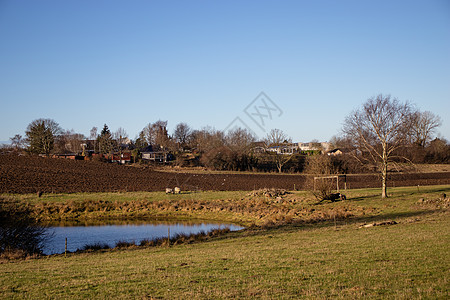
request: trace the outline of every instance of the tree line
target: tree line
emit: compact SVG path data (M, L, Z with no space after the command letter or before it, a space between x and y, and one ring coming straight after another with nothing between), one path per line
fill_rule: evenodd
M133 151L134 157L139 157L139 152L145 150L170 152L175 156L174 164L181 166L202 166L214 170L257 171L320 172L311 167L315 158L300 153L282 154L265 151L268 147L289 145L292 141L281 129L272 129L263 140L258 140L247 130L240 128L225 132L209 127L194 129L184 122L177 124L171 134L167 131L168 122L160 120L148 124L142 129L134 140L130 140L126 131L122 127L112 133L106 124L99 133L97 127L92 127L89 138L70 130L64 130L53 119L38 119L31 122L27 127L24 138L18 134L10 139L12 146L17 149L25 148L29 153L40 154L79 152L87 150L105 154L122 151L126 149ZM423 163L450 163L449 144L444 139L435 137L436 130L442 122L439 116L429 111L422 112L409 102L402 102L388 95L381 94L369 99L347 116L340 134L330 139L333 147L341 149L345 154L328 158L330 172L341 173L351 173L369 171L378 171L385 182L389 166L400 162Z

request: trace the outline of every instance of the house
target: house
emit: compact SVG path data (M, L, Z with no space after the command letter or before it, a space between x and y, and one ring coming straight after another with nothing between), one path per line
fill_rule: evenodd
M142 159L143 160L153 161L158 162L164 162L164 163L170 160L170 156L168 152L163 150L155 151L151 145L149 145L141 151Z
M343 153L343 151L341 149L337 148L335 149L334 149L328 152L327 155L332 156L342 155Z
M305 143L299 142L297 143L286 143L276 146L266 147L262 144L257 146L255 142L255 145L251 148L254 153L273 152L277 154L291 155L296 153L309 154L314 154L319 152L325 153L331 149L331 143L327 142L311 142Z
M269 152L274 152L277 154L290 155L294 154L298 152L298 147L296 144L288 143L290 144L286 144L277 146L273 146L266 148L266 151Z
M122 164L131 163L131 152L129 151L123 151L125 152L117 153L110 153L106 154L98 153L92 153L92 158L97 158L104 159L111 162L114 162Z
M255 142L251 143L250 148L251 152L255 154L259 154L267 152L266 151L266 147L265 143L260 141L261 142Z
M145 160L160 162L167 162L168 160L168 153L165 151L160 151L156 152L141 152L142 156L142 159Z
M299 142L298 145L299 150L302 151L317 151L319 150L323 152L326 152L330 150L332 145L328 142L313 142L303 143Z
M131 152L125 152L121 153L117 153L112 155L112 157L111 161L113 162L117 162L121 164L131 163Z

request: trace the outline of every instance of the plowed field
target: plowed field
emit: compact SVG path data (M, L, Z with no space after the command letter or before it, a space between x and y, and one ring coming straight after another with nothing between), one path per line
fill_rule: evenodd
M179 186L184 190L250 190L262 188L281 188L291 190L295 187L299 189L307 189L307 182L311 182L306 175L246 174L203 174L158 172L147 168L142 168L91 161L79 161L26 156L0 155L0 193L34 193L40 191L46 193L52 192L59 193L90 192L141 191L163 191L167 187ZM404 186L450 184L450 173L446 172L439 173L416 173L392 174L388 186ZM349 175L347 181L347 188L380 187L380 182L377 175Z

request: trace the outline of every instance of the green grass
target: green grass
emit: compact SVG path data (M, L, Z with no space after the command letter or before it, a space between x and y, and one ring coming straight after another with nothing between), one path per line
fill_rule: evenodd
M165 194L165 192L122 192L100 193L83 193L61 194L43 194L40 198L35 194L3 194L4 197L10 197L19 200L23 200L32 204L36 204L42 202L49 202L62 203L70 201L82 201L86 200L97 201L104 200L125 202L129 201L150 200L162 200L185 199L189 199L206 200L232 198L236 199L249 192L237 191L209 191L205 192L183 192L180 194Z
M111 298L214 299L238 298L289 299L305 298L324 299L334 298L347 299L362 298L385 299L449 299L450 243L450 221L448 209L433 204L419 205L417 199L437 199L442 192L450 195L450 186L418 187L390 189L392 198L381 200L377 189L347 191L351 201L315 205L306 193L296 193L288 196L299 200L299 205L309 205L317 211L332 211L337 208L349 208L366 212L335 222L332 218L316 223L296 223L264 229L260 228L233 233L201 243L169 247L135 248L124 250L107 250L79 254L61 255L29 260L7 261L0 264L0 298L96 298L107 299ZM381 221L396 220L396 225L359 228L361 224ZM213 195L202 195L207 198Z

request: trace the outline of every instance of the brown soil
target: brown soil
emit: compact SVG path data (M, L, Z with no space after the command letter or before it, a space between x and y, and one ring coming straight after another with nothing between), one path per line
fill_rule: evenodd
M40 191L45 193L104 192L127 191L164 191L166 187L180 186L182 190L254 190L264 188L279 188L288 190L297 189L306 189L312 178L305 175L227 174L196 174L180 172L161 172L155 171L150 168L142 168L92 161L79 161L28 156L0 155L0 193L35 193ZM391 174L388 186L404 186L450 184L450 172L435 172L433 173L407 173ZM347 179L347 188L380 187L380 181L377 175L349 175Z

